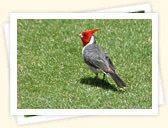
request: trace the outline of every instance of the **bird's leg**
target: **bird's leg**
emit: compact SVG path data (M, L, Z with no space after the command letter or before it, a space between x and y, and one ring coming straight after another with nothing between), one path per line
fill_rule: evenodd
M104 72L103 74L103 80L104 80L106 75L105 74Z
M98 77L98 73L94 73L96 74L95 78L97 79Z

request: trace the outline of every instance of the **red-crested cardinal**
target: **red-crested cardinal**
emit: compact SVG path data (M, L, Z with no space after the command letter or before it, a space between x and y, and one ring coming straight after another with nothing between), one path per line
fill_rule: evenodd
M98 76L98 72L100 72L104 73L104 77L106 75L110 77L114 80L118 87L125 87L126 85L122 79L116 74L114 66L112 62L108 56L97 44L96 46L96 41L94 35L92 35L100 29L93 29L91 30L87 30L80 33L80 37L82 41L83 45L82 53L84 58L85 63L86 63L93 72L97 74L95 75Z

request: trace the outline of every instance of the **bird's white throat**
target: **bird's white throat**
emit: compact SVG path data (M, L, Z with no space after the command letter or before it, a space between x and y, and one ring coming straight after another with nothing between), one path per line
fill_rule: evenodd
M88 44L85 45L82 50L82 55L83 53L85 48L90 45L94 43L95 41L94 36L92 36Z

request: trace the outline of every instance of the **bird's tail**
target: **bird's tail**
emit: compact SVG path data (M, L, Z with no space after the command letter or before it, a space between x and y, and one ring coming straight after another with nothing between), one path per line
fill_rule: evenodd
M126 85L124 81L116 74L114 73L112 73L110 74L112 78L115 82L117 85L117 86L121 88L126 87Z

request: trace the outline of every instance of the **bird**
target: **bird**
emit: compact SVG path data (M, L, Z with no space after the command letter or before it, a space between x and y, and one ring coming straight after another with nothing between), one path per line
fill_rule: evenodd
M86 30L82 32L79 34L83 45L82 53L84 60L84 62L88 65L89 69L95 73L96 75L96 77L98 77L98 73L103 73L103 80L105 76L111 77L110 78L116 83L117 87L121 88L126 87L126 85L124 81L118 76L115 70L115 68L110 58L109 57L100 46L97 45L95 38L94 33L98 31L99 29L95 28L97 29L92 29Z

